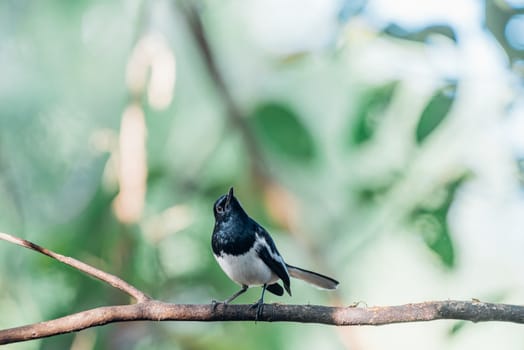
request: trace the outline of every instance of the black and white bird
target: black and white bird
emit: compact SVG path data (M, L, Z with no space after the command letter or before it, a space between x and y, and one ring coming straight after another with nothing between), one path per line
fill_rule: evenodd
M228 277L241 286L240 290L224 301L224 305L229 303L246 291L251 286L262 286L262 293L260 299L252 306L257 308L256 319L260 318L263 308L265 290L279 296L284 295L284 289L277 281L281 280L287 293L291 296L290 276L303 280L320 288L331 290L336 289L339 282L332 278L287 264L278 251L269 233L260 225L248 216L235 196L231 187L228 194L222 196L215 202L214 207L215 224L212 236L212 249L217 262Z

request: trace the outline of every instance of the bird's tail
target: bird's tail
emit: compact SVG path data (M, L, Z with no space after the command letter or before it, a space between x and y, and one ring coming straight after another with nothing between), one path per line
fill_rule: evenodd
M337 288L339 282L334 279L320 274L315 272L310 271L286 264L288 272L290 276L295 278L300 279L309 283L323 289L333 290Z

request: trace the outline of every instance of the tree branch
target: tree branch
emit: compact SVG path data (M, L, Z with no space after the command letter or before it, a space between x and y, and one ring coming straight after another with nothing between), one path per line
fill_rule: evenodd
M198 304L171 304L152 299L143 292L117 277L75 259L61 255L28 241L0 232L0 239L13 243L49 256L123 291L137 300L137 304L102 307L88 310L52 320L4 330L0 330L0 345L52 336L72 332L116 322L135 321L254 321L256 310L250 305ZM466 320L474 322L489 321L511 322L524 324L524 306L488 303L477 301L454 301L450 300L418 303L395 306L373 307L333 307L313 305L294 305L266 304L258 321L275 322L295 322L324 324L340 326L359 325L382 325L395 323L428 321L443 319Z
M18 238L6 233L0 232L0 239L10 242L35 251L48 256L100 280L120 290L134 298L138 303L152 299L148 295L118 277L91 266L76 259L59 254L24 239Z
M312 323L342 326L361 325L371 325L375 326L395 323L428 321L444 319L463 320L476 322L489 321L498 321L524 323L524 306L487 303L472 301L454 301L450 300L381 307L332 307L313 305L290 305L266 304L258 321L273 322L289 322ZM153 300L149 300L137 304L96 308L49 321L0 331L0 344L5 344L47 337L72 332L116 322L133 321L251 321L255 319L256 310L249 305L199 304L171 304Z

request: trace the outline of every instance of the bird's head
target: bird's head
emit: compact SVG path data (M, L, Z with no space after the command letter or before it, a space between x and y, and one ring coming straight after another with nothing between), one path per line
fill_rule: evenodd
M234 195L234 190L232 186L229 190L228 194L225 194L218 198L214 205L214 216L217 221L227 221L233 216L246 215L239 202Z

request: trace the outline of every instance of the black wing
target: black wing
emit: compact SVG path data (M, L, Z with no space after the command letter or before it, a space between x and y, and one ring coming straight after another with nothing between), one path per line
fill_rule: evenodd
M258 255L264 262L283 282L285 288L289 295L291 295L290 284L290 280L286 265L283 259L278 252L270 236L262 227L258 226L256 237L255 249Z

